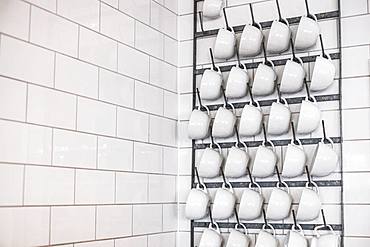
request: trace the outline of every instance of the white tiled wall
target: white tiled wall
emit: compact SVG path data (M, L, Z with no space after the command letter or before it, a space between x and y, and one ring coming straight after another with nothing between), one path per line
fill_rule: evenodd
M370 247L370 226L365 218L369 218L370 210L369 192L370 166L370 70L370 33L367 27L370 23L370 2L366 0L359 0L353 1L341 0L342 27L343 85L343 133L344 141L343 145L344 195L344 246ZM191 162L191 143L186 134L187 124L192 105L192 69L193 1L179 1L178 11L180 16L178 21L179 55L179 82L179 147L179 178L178 199L180 204L179 209L179 222L178 247L189 247L189 236L190 223L183 215L184 205L190 186ZM277 18L277 13L274 0L226 0L229 23L233 25L242 25L251 22L248 3L254 2L254 14L257 21L265 21ZM338 204L340 197L340 190L336 188L326 188L321 190L322 197L327 218L333 222L340 222L340 208ZM337 46L337 23L332 20L319 22L327 49L332 48L335 53ZM338 108L338 104L320 104L324 111L323 116L326 121L330 135L338 135L339 113L333 109ZM297 16L305 14L305 8L304 1L280 0L283 16ZM314 0L309 0L310 9L314 13L337 10L338 8L337 0L322 1ZM209 64L208 48L213 45L213 38L198 39L198 64ZM205 30L224 27L223 18L216 20L204 20ZM325 93L334 93L338 90L336 85ZM317 54L318 46L311 50L311 54ZM314 133L314 136L321 135L321 130ZM312 66L306 66L307 71L312 71ZM194 236L199 240L199 233ZM198 22L197 27L199 32L200 26ZM269 108L263 113L268 114ZM234 141L233 137L228 141Z
M175 247L177 224L177 126L177 0L129 0L0 0L0 216L0 246L9 247L43 246L94 247L134 246L141 247Z

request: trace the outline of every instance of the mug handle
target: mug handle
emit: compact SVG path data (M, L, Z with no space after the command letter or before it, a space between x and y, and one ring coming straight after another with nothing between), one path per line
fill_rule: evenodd
M330 232L334 235L336 235L336 234L333 229L331 225L319 225L321 226L317 226L314 228L314 232L315 234L318 238L322 235L319 232L319 230L327 228L329 228Z
M243 142L236 142L235 145L236 148L240 148L238 146L238 144L242 144L244 146L245 150L245 151L248 155L248 149L247 145Z
M235 224L235 225L234 229L238 231L240 230L238 230L239 228L238 229L239 226L243 228L245 235L247 235L247 230L246 226L242 223L239 223Z
M250 107L251 106L257 107L261 112L261 107L258 101L253 101L255 102L257 106L253 105L252 100L250 100L249 103Z
M270 145L272 148L275 153L275 147L273 143L274 142L272 142L269 140L265 141L265 139L262 143L262 146L266 147L266 143L270 144Z
M314 185L312 186L312 190L314 190L318 195L320 194L318 185L313 181L309 182L306 182L305 187L305 188L310 189L311 189L310 185Z
M264 62L265 65L269 64L270 66L274 71L275 73L275 66L271 60L266 60L265 64Z
M259 184L254 181L251 181L249 184L249 189L253 190L253 186L254 184L257 188L259 194L262 195L262 190Z
M281 182L277 182L276 187L280 189L282 189L280 185L281 184L285 187L286 191L286 192L290 194L290 190L289 187L286 182L282 181Z
M287 101L284 97L281 97L281 101L283 101L283 104L287 107L289 108L289 105ZM279 99L277 99L277 103L280 103Z
M333 60L331 59L330 55L325 52L324 55L326 58L327 59L331 61ZM320 56L323 57L322 53Z
M233 104L228 102L227 105L225 102L223 106L226 110L227 109L226 106L229 105L231 106L233 114L235 115L236 113L235 106L234 108Z
M213 69L215 68L210 68L210 70L212 70L220 74L222 74L221 71L221 69L217 66L215 66L216 70Z
M208 228L216 231L220 234L220 230L218 225L217 222L211 222L208 227Z
M222 154L221 146L216 142L213 143L210 143L210 144L209 148L213 149L213 145L217 145L215 146L217 147L220 154L221 156Z
M304 65L304 64L301 58L300 57L296 57L294 58L298 60L299 64L301 64L302 68ZM292 58L291 60L293 61L294 59Z
M294 140L298 142L298 145L296 144L295 143L293 139L292 139L290 143L290 144L295 145L300 147L298 148L302 148L300 149L304 150L302 143L300 140L301 139L298 139Z
M280 20L278 21L285 23L290 29L290 25L287 19L285 18L283 18Z
M203 182L200 181L198 184L197 182L196 189L202 190L204 193L208 194L208 191L206 186Z
M202 105L202 108L203 106L206 110L208 115L210 115L210 113L209 109L206 105ZM201 110L201 106L199 106L196 108L200 111Z
M317 22L318 22L317 18L315 14L310 14L306 16L311 19L312 19Z
M329 137L327 137L325 138L329 141L332 148L333 150L334 148L334 144L333 140ZM325 144L325 140L323 137L321 140L321 143Z
M305 101L309 101L314 103L317 104L317 101L315 96L309 96L311 97L306 96L305 99Z
M303 230L300 224L296 224L295 226L293 223L291 230L299 233L303 236L304 236Z
M234 194L234 191L232 186L230 182L226 181L227 182L223 182L221 188L229 191ZM227 187L226 185L227 183Z
M260 23L256 22L254 23L251 24L251 25L258 28L262 33L262 27Z
M276 235L274 227L269 223L265 224L263 224L262 230L264 230L265 232L266 228L267 227L271 229L269 230L271 230L274 237L276 237Z

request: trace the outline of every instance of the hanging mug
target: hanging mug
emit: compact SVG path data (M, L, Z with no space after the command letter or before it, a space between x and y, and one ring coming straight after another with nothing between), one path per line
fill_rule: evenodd
M246 96L247 92L247 86L249 81L249 77L246 68L244 64L239 65L232 67L228 77L225 92L226 97L231 98L240 98Z
M245 220L254 220L260 217L262 210L264 202L264 199L262 195L262 191L259 185L256 183L251 182L249 185L249 188L245 189L243 192L240 202L238 213L239 218ZM253 188L252 184L256 185L257 190L253 189Z
M215 222L211 223L210 223L208 228L205 229L202 235L200 240L199 247L221 247L223 239L220 232L218 224Z
M310 221L315 219L319 216L322 205L319 194L319 189L316 183L315 182L311 182L314 188L310 188L309 183L307 182L305 187L302 191L300 199L298 206L297 215L297 220L302 221Z
M242 136L254 136L260 133L262 128L263 114L260 106L258 102L254 102L257 104L256 105L255 107L252 102L251 100L248 105L247 103L243 108L239 123L239 134Z
M268 227L270 228L271 232L267 231L266 226L266 224L264 224L262 230L260 230L259 234L258 234L256 242L255 247L278 247L279 245L277 238L276 240L276 235L275 230L271 224L267 224Z
M210 113L208 107L204 106L207 112L201 111L200 106L198 108L193 110L190 117L188 125L188 135L190 139L203 139L209 136L209 128L211 120Z
M219 67L214 67L217 69L209 69L205 70L202 76L200 84L200 96L202 99L209 100L213 100L218 99L221 95L221 87L223 79L221 71Z
M275 72L274 65L270 60L268 60L264 63L260 63L258 66L255 74L253 83L252 88L252 94L255 95L260 96L264 96L269 95L273 93L275 88L275 81L277 77Z
M270 111L268 122L268 128L267 130L268 134L275 135L279 135L287 133L289 131L291 119L291 112L288 104L285 98L281 98L282 104L279 99L275 102L273 102Z
M313 164L311 168L311 175L320 177L327 176L334 172L337 167L339 158L338 155L334 149L334 144L331 138L327 138L330 144L326 144L323 139L319 142L314 153Z
M283 163L282 176L291 178L299 176L303 174L305 169L307 159L302 144L300 140L297 140L298 144L298 145L294 143L293 139L290 144L288 144Z
M226 177L238 178L246 174L247 172L248 164L249 160L248 149L245 143L241 142L244 148L244 151L243 149L238 147L238 143L237 143L230 149L227 157L226 160L224 168L224 173Z
M258 147L255 158L253 163L252 172L252 176L262 178L268 177L274 174L276 164L278 160L275 150L275 146L274 145L271 141L267 141L271 147L271 149L266 146L266 142L264 140L263 143Z
M249 247L250 245L250 240L247 234L247 230L244 224L236 224L234 229L231 230L226 244L226 247ZM242 232L238 230L238 226L240 226L243 228L244 232Z
M272 191L270 197L267 208L266 217L267 219L272 220L281 220L285 219L289 216L292 204L292 199L288 185L283 181L282 182L278 182L276 186ZM283 185L285 189L281 188L280 185L281 184Z
M222 187L217 189L213 203L212 211L212 215L214 219L221 220L227 219L231 217L233 214L235 206L236 200L234 193L234 191L230 183L225 183L225 181L222 185Z
M321 119L321 111L319 108L315 97L311 97L312 101L307 97L306 97L304 101L302 101L297 127L297 133L302 134L307 134L311 133L317 129L319 127Z
M280 86L280 91L283 93L294 93L300 91L302 88L304 83L304 79L306 75L305 71L303 67L303 62L301 58L297 57L295 58L299 61L297 62L293 59L287 60L286 64L285 64L281 79Z
M339 247L340 245L340 236L335 233L333 229L330 225L326 226L318 226L314 229L315 235L311 242L311 247ZM325 234L320 234L319 231L320 230L325 228L329 228L330 232L331 233Z
M295 48L300 50L307 49L315 45L319 36L320 32L320 28L315 15L311 15L307 16L302 16L298 25L294 44Z
M311 79L310 90L315 91L320 91L325 89L329 87L334 81L336 69L329 55L325 54L325 56L319 55L321 56L316 57L316 59Z
M208 207L210 203L210 200L208 192L206 187L202 182L201 184L203 188L201 188L199 183L198 183L195 188L191 189L190 193L188 195L186 202L185 211L185 215L187 219L194 220L200 219L205 217L207 214Z
M234 127L236 122L236 118L235 113L236 113L235 109L233 105L229 103L228 105L230 105L232 109L230 110L226 109L226 104L224 104L224 106L218 108L213 124L212 130L212 134L214 137L225 138L232 136L234 133Z
M277 20L273 21L270 30L267 42L267 51L271 53L281 53L289 49L291 33L289 22L285 19L280 19L282 20Z
M296 229L294 225L293 225L291 229L287 234L284 243L284 247L308 247L308 242L304 235L302 228L298 223L297 228L299 229Z
M217 35L214 45L214 54L215 58L222 59L229 59L233 57L235 52L236 39L234 29L231 27L228 28L220 28Z
M206 178L213 178L218 176L222 164L222 160L223 160L221 148L219 144L215 143L215 144L218 149L219 150L215 150L212 148L212 144L207 148L204 151L202 155L199 163L198 170L199 176Z
M239 52L240 56L254 56L258 55L261 51L263 39L262 27L259 23L255 23L255 25L250 25L252 24L245 25L245 26L241 35L239 46Z

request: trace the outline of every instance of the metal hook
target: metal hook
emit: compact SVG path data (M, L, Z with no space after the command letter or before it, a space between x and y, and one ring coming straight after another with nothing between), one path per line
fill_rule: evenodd
M296 56L295 53L294 43L292 38L290 38L290 46L291 44L292 55L293 61L297 61L295 62L299 61Z
M294 223L294 228L297 229L298 227L296 216L295 212L296 211L292 210L292 214Z
M282 21L282 18L280 8L279 2L280 1L276 0L276 3L279 17L279 21Z
M229 184L227 180L226 179L225 174L224 176L224 172L221 166L220 170L223 181L223 184L224 182L225 186L229 186ZM231 188L230 186L229 188Z
M295 130L294 123L292 120L291 125L293 139L293 143L296 143L294 144L298 143L298 139L297 141L296 136Z
M267 221L265 209L262 209L263 217L265 226L266 225L268 225L268 222Z
M247 167L247 170L250 181L250 183L254 184L255 182L253 178L249 167Z
M311 185L312 185L312 180L308 166L306 164L305 168L307 176L308 184Z
M207 207L209 208L209 215L212 226L216 226L215 225L214 222L215 224L212 214L211 206Z
M230 26L229 25L226 13L226 9L224 6L223 11L224 17L226 28L227 30L231 31L232 30Z
M198 171L197 167L194 167L197 180L199 185L201 184L201 183Z
M327 57L326 53L325 55L325 50L323 40L322 35L320 32L319 36L321 48L322 55L323 57Z
M326 133L325 124L324 120L322 120L322 124L323 136L324 141L327 140L328 140L327 137Z
M262 125L264 137L265 144L266 143L268 142L267 137L265 124L263 121Z
M310 101L312 99L310 93L310 92L307 81L306 76L304 79L304 83L307 95L307 97Z
M242 143L240 140L240 138L236 124L234 127L235 131L235 133L237 140L237 145Z
M281 184L282 184L280 173L277 165L275 165L275 168L278 179L278 183Z
M282 103L283 103L281 95L280 86L280 84L276 84L277 93L279 102Z
M271 66L268 64L267 55L265 44L264 42L265 38L263 36L262 43L262 47L265 63L265 64Z
M214 57L213 53L212 48L209 48L210 55L213 68L213 70L217 70L217 68L214 61Z
M323 208L322 210L321 208L321 213L324 226L326 227L327 225L326 218L324 212Z
M305 0L305 4L306 8L307 16L310 16L310 13L308 4L308 0Z
M238 214L236 207L234 207L234 213L236 218L237 224L237 226L240 226L240 222Z
M248 81L247 86L249 91L252 104L252 105L257 106L257 102L255 101L253 96L252 89L249 82Z
M201 11L198 12L200 23L200 25L202 33L204 33L204 28L203 19L203 15Z
M252 25L254 26L257 26L255 21L254 14L253 10L252 3L249 4L252 21Z
M225 103L225 106L229 105L228 104L227 98L225 92L225 88L224 90L223 86L221 86L221 89Z
M200 109L203 108L204 108L204 107L201 100L200 93L198 88L196 88L196 92L199 103Z
M240 61L240 57L239 52L235 44L235 50L237 58L237 60L239 68L243 68L243 67Z

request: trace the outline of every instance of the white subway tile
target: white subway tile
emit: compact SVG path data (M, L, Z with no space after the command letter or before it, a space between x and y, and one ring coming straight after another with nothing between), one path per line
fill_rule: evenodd
M370 137L370 107L365 109L343 110L343 136L344 140L363 139L369 139Z
M163 147L163 173L177 175L178 171L178 150L177 148Z
M13 205L22 205L23 189L24 165L16 165L0 164L0 187L5 189L0 191L0 206Z
M55 13L56 12L57 0L25 0L28 2L35 5L40 7L46 9Z
M134 145L134 171L140 172L161 173L162 171L162 163L163 163L162 159L163 155L162 151L162 147L155 145L135 142Z
M116 174L116 199L117 203L144 203L148 201L148 174L132 173L126 173L120 172Z
M343 17L347 16L363 14L367 13L367 1L369 0L357 0L355 4L352 3L348 1L342 0L341 1L341 16ZM344 18L343 20L345 20Z
M191 149L189 148L182 148L178 150L178 157L179 155L178 161L179 171L179 175L191 175L192 164L191 159L192 154L191 153Z
M193 94L183 94L179 96L179 105L180 103L179 112L179 119L182 120L188 121L190 118L191 113L193 109Z
M91 240L95 239L95 206L67 206L65 207L51 207L51 227L50 238L51 244L70 242Z
M133 46L134 44L135 27L135 23L134 19L115 9L107 5L103 4L101 6L101 32L106 35L112 38L129 45Z
M180 15L191 14L193 13L194 5L193 1L178 1L178 14Z
M136 79L147 82L149 79L149 56L128 46L119 44L118 47L118 72Z
M366 171L370 172L370 152L367 151L370 150L370 141L366 140L362 140L364 141L344 141L343 144L343 170L346 171Z
M114 247L114 240L105 240L101 241L95 241L91 242L79 243L74 244L74 247Z
M167 9L156 3L152 2L151 9L151 26L172 37L176 39L177 37L177 15ZM188 24L191 25L191 23ZM174 2L176 1L171 1Z
M173 65L178 65L178 57L180 57L180 53L178 51L179 47L179 43L178 41L167 36L164 36L164 60L169 63ZM183 53L182 55L184 55Z
M359 16L344 18L342 20L342 34L343 32L342 40L343 46L349 46L365 44L367 45L370 44L370 32L366 27L370 21L370 14L366 14L368 15L363 15ZM359 6L361 1L364 2L364 0L359 0L354 4L349 4L352 6ZM364 11L363 7L361 11Z
M96 168L96 156L97 138L92 135L69 131L59 130L55 129L53 139L53 165L60 166L77 167L92 168Z
M344 218L346 226L344 229L344 235L349 237L353 236L354 237L362 237L369 236L370 234L370 221L366 220L366 219L370 218L370 205L345 205L344 208Z
M76 179L75 198L76 204L105 204L114 203L115 191L115 176L114 172L105 171L83 170L76 170Z
M27 84L13 80L2 77L0 77L0 117L3 118L17 120L21 121L25 121L26 113L26 104L27 88Z
M178 222L178 209L177 204L164 204L163 207L163 230L164 232L169 231L175 231L177 230Z
M168 0L164 0L164 5L169 9L177 14L178 14L178 1Z
M171 91L176 91L177 85L177 68L174 66L160 60L154 58L150 58L150 83Z
M71 0L64 0L62 1L58 1L57 10L58 14L63 16L89 28L99 31L99 10L100 2L95 0L81 0L77 1Z
M163 115L163 107L164 109L163 102L164 98L163 94L163 90L153 86L143 83L136 81L135 86L135 109L142 111L159 115Z
M0 218L2 219L0 222L0 245L3 246L15 247L34 246L49 245L49 207L19 207L17 208L0 208Z
M8 0L4 0L0 2L0 30L1 32L15 36L24 40L28 40L29 30L29 21L30 5L26 3L21 1Z
M154 205L148 204L146 205L134 205L133 208L133 234L135 235L139 235L153 233L157 233L162 231L162 205Z
M139 237L134 237L118 239L115 240L115 247L125 247L129 246L136 247L147 247L147 236L137 236Z
M116 73L111 72L103 69L99 70L99 98L102 100L123 106L133 107L134 103L134 80Z
M124 12L131 16L135 17L135 19L137 19L148 24L149 24L150 8L150 0L119 0L119 9Z
M117 42L94 32L84 28L80 28L79 53L79 58L80 58L89 62L115 71L117 68Z
M193 15L184 15L182 16L178 16L178 27L179 25L178 32L178 40L182 41L185 40L189 40L193 38Z
M98 137L98 168L101 169L117 170L126 171L131 171L133 163L133 143L130 141L123 140L111 138L102 137Z
M148 247L154 247L158 246L165 247L171 247L176 246L176 233L161 233L163 234L149 235L148 238Z
M114 136L116 131L116 107L112 105L98 101L78 97L77 118L77 130L94 133L106 135Z
M176 177L172 176L162 175L149 175L149 202L154 203L162 203L175 202L176 200Z
M27 118L28 122L51 126L61 127L63 128L74 129L76 125L76 96L69 94L33 85L28 85L28 95Z
M178 56L178 66L181 67L191 66L192 64L192 54L193 46L192 41L181 41L180 43L179 41Z
M166 91L164 91L164 111L163 115L170 118L177 119L178 107L177 103L178 101L178 100L177 94Z
M193 72L192 67L187 67L185 68L179 68L178 71L178 80L179 90L178 88L179 93L192 93L193 85L192 80L193 82Z
M323 2L314 0L309 0L308 2L311 14L312 13L320 13L325 12L334 11L338 10L338 1L336 0L328 0Z
M133 140L144 141L148 141L148 133L149 119L148 114L143 113L133 110L122 108L118 108L117 121L117 136Z
M55 88L73 93L90 97L97 98L98 94L98 68L86 63L77 60L69 57L57 54L56 57L55 83Z
M43 167L33 166L26 166L25 171L25 181L24 204L27 205L60 205L73 204L74 200L74 170L66 168Z
M342 70L343 77L366 76L370 74L369 57L370 57L369 46L360 46L356 47L344 48L342 50L342 64L343 72Z
M108 238L121 237L128 236L132 234L132 224L131 226L132 218L132 205L116 205L114 206L98 206L97 209L96 237L96 238L101 239Z
M51 129L32 125L13 122L3 121L1 119L0 124L0 161L5 162L22 163L51 164L51 148L52 134Z
M368 247L370 244L370 238L364 237L366 238L352 237L344 237L344 246L349 246L364 247Z
M150 118L150 142L152 142L157 144L172 145L172 146L176 145L176 139L177 134L176 121L163 118L151 115Z
M111 6L116 7L114 8L118 8L119 0L104 0L101 2L104 2Z
M140 50L158 58L163 58L163 43L164 45L163 38L163 34L148 26L139 22L136 22L135 41L135 47Z
M363 77L359 78L344 79L342 82L343 108L346 109L353 108L370 107L370 78L368 77ZM355 95L356 97L353 96Z
M48 48L54 50L67 54L71 56L77 57L78 43L78 25L64 19L41 9L37 7L32 7L31 14L30 41L34 43Z
M370 188L370 173L344 173L343 176L344 198L344 200L343 198L345 204L369 204L370 202L370 193L368 193L368 188Z
M53 86L54 74L54 54L53 52L16 39L1 35L0 58L0 74L35 83L47 86Z
M178 232L177 235L177 241L178 245L176 246L181 247L186 247L190 245L190 234L187 232ZM181 1L179 2L183 2L185 1ZM254 239L253 237L252 239Z

